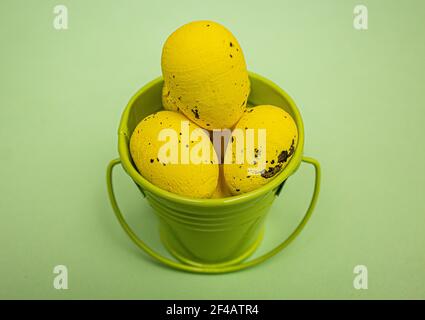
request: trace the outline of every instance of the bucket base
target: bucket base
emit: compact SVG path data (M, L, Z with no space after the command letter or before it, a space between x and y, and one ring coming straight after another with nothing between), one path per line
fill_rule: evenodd
M217 263L206 263L199 261L195 261L187 258L183 256L174 250L167 240L166 235L165 237L161 231L160 235L160 239L164 246L171 255L178 260L183 263L189 265L198 267L215 268L219 268L234 265L239 263L251 256L256 250L261 243L263 239L264 233L264 228L262 228L257 238L251 246L243 253L237 257L232 259L228 261Z

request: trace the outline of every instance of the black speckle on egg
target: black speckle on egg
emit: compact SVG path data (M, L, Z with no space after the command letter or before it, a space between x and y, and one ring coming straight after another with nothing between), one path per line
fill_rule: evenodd
M240 190L241 189L236 189L236 192L239 192Z
M229 58L233 58L232 54L228 55L231 57Z
M231 41L230 43L230 47L233 47L233 43Z
M150 163L153 163L154 161L154 159L150 159Z
M295 143L293 138L290 148L288 149L290 150L284 150L279 154L278 158L278 162L280 163L284 163L292 156L295 151L294 143Z
M282 166L283 165L279 164L273 167L269 167L268 170L263 170L261 176L266 179L273 177L275 175L281 170Z
M191 110L194 115L196 119L200 119L199 110L198 111L197 106L195 106L195 107L191 109Z

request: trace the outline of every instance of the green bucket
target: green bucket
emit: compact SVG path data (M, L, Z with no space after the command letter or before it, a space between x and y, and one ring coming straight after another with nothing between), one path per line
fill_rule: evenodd
M241 270L256 265L273 256L287 246L301 231L309 219L315 207L320 187L320 167L318 161L303 156L304 130L301 116L295 104L286 92L270 81L254 73L250 73L251 91L249 98L249 105L271 104L281 107L293 117L298 128L299 140L295 153L285 168L270 182L258 189L241 195L218 199L194 199L171 193L154 185L139 174L132 161L129 149L129 140L136 125L146 116L162 109L161 94L163 82L162 77L153 80L137 92L129 102L121 118L118 135L118 147L120 158L111 161L107 168L107 182L108 192L112 207L118 220L125 231L135 244L153 258L170 267L185 271L203 273L221 273ZM257 258L244 262L255 250L261 242L264 231L264 222L271 205L280 192L287 178L297 170L302 162L312 164L315 169L314 193L306 213L296 229L278 246ZM139 188L142 194L154 209L159 219L161 241L167 249L178 261L172 260L157 253L138 237L127 223L118 206L112 186L112 169L120 163Z

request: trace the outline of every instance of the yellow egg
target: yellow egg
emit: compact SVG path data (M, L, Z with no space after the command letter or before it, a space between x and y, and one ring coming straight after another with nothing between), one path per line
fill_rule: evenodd
M170 110L178 110L198 125L209 130L213 129L230 128L239 120L246 108L247 99L250 91L250 84L243 52L238 42L231 32L221 25L211 21L195 21L182 26L169 36L163 47L161 64L164 81L163 98L164 108Z
M219 177L216 189L212 195L211 198L220 198L231 197L232 195L224 179L223 165L220 165L219 168Z
M252 108L248 108L233 130L232 135L232 139L226 149L224 169L224 175L226 183L229 188L234 195L252 191L264 185L277 176L288 163L295 151L298 140L298 133L296 125L291 116L281 108L270 105L263 105Z
M134 162L141 175L149 181L162 189L181 195L196 198L208 198L213 194L217 186L219 171L217 158L207 130L202 129L179 113L171 111L160 111L143 119L134 130L130 140L130 151Z

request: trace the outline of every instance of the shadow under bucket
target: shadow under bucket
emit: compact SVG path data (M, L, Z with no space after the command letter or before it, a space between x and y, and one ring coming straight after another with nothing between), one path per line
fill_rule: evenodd
M292 116L298 128L298 145L294 154L285 168L270 182L258 189L241 195L218 199L195 199L174 194L159 188L148 181L138 172L132 161L129 149L129 140L134 129L143 118L162 109L161 95L163 82L161 77L154 80L139 90L129 102L122 116L118 134L119 138L118 145L120 158L111 161L107 169L107 180L108 192L112 207L121 225L135 244L156 260L176 269L193 272L206 273L220 273L236 271L256 265L276 254L289 244L301 231L310 217L316 203L320 187L320 167L318 162L311 158L303 157L304 133L302 118L295 104L286 92L270 81L254 73L250 73L251 91L248 100L250 105L271 104L282 108ZM275 248L263 255L250 261L242 262L253 253L262 240L265 219L273 201L279 194L287 178L297 170L302 161L313 165L315 169L315 179L314 192L308 209L301 222L288 238ZM119 208L113 191L112 180L112 169L120 163L139 188L159 217L161 239L165 247L179 262L160 255L137 237L125 220Z

